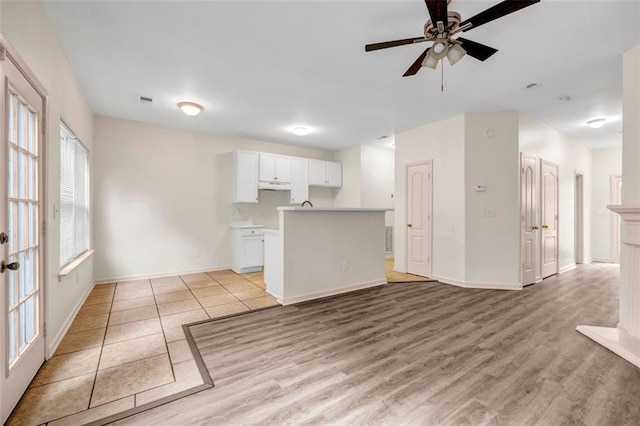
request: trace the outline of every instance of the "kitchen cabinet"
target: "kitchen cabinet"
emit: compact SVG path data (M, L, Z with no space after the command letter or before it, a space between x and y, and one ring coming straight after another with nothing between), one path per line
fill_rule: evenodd
M309 160L309 170L308 174L309 178L309 185L314 186L333 187L338 188L342 186L342 176L341 163L318 160Z
M231 224L232 270L237 273L245 273L261 271L264 261L264 255L263 226L253 225L252 221L240 221Z
M258 203L258 175L259 165L258 160L259 156L257 152L243 151L237 151L232 152L232 203Z
M259 180L266 182L291 182L291 157L260 153L259 156Z
M289 204L300 204L306 200L308 200L309 194L308 169L309 160L297 158L291 158L291 187Z

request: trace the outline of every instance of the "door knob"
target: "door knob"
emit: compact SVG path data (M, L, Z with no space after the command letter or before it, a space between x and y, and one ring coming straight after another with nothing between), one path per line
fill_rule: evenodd
M407 227L411 228L412 226L412 224L407 224Z
M540 228L537 226L532 226L531 230L532 228L532 230L536 230Z
M18 269L19 269L19 263L17 262L13 262L8 264L3 260L0 264L0 273L4 273L7 269L14 271Z
M546 225L542 225L543 230L544 229L548 229L550 227Z

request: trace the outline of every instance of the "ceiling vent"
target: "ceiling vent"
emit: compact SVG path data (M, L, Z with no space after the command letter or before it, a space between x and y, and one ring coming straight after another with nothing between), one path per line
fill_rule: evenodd
M144 105L153 105L153 98L144 96L139 96L139 102Z

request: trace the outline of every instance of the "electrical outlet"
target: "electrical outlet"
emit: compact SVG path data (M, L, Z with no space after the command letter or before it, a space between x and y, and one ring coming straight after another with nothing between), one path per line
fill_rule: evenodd
M347 260L348 261L344 261L342 267L343 265L343 271L348 271L349 269L349 261Z

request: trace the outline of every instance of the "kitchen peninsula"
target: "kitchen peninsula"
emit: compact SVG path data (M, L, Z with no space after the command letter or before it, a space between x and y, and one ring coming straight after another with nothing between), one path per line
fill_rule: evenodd
M279 213L279 229L264 229L265 248L264 277L267 291L276 297L279 303L285 305L370 287L386 284L385 269L385 209L351 208L314 208L288 206L277 208Z

